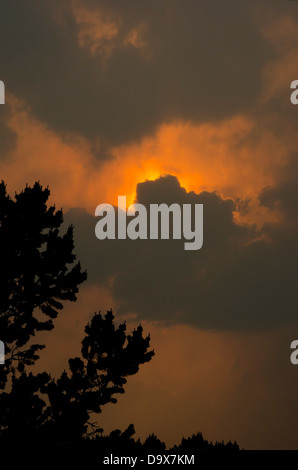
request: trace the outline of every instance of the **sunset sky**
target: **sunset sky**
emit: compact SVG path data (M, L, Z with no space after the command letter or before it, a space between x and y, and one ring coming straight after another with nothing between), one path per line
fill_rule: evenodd
M209 440L236 440L242 449L298 449L298 367L290 363L290 343L298 337L298 107L290 103L291 82L298 79L298 2L290 0L60 0L0 0L0 78L5 84L5 105L0 106L0 174L11 196L37 181L51 189L50 202L63 209L65 224L74 224L75 251L84 269L88 270L88 280L81 286L77 302L65 305L52 332L40 335L46 345L37 367L57 377L67 366L67 359L79 354L85 326L95 311L112 308L118 321L126 319L131 330L141 322L155 352L155 357L127 382L126 393L119 397L117 405L107 405L99 419L106 433L116 428L124 430L131 422L142 439L153 433L170 445L199 431ZM102 203L117 204L118 195L127 195L127 203L202 203L204 207L204 244L200 251L184 251L182 240L99 241L95 236L95 207Z

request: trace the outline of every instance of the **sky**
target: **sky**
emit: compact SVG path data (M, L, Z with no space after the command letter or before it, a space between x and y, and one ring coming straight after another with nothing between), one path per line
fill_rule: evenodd
M298 337L298 248L298 215L296 202L298 197L298 108L290 102L291 81L298 79L298 3L291 0L158 0L63 0L0 0L0 78L5 84L5 105L0 106L0 178L4 180L11 196L37 181L51 190L50 202L63 209L65 225L74 224L75 251L83 268L88 271L88 281L81 286L77 302L65 305L52 332L40 334L47 347L42 352L38 367L58 376L67 366L67 359L79 354L85 326L94 312L112 308L118 321L125 319L131 330L141 322L146 334L150 333L156 356L128 381L126 392L115 405L107 405L99 419L105 432L134 423L137 436L143 438L154 432L170 446L199 431L209 440L236 440L242 449L298 449L297 417L298 367L290 362L290 343ZM128 203L204 204L204 242L201 250L185 252L182 240L98 240L95 236L95 207L102 203L117 205L118 195L126 195Z

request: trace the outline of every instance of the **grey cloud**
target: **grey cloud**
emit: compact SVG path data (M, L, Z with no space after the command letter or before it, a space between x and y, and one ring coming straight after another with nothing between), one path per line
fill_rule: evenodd
M5 159L9 157L9 153L15 148L17 140L17 136L15 132L8 126L8 121L11 115L11 110L9 104L5 104L0 106L0 161Z
M151 52L148 57L133 47L123 47L119 42L104 67L100 58L94 58L78 45L78 27L71 12L71 2L29 0L13 0L1 2L0 29L2 77L11 91L28 102L36 116L55 130L64 134L75 132L83 135L93 141L100 137L104 145L134 140L152 132L161 122L177 119L192 121L216 120L249 109L260 93L261 82L260 70L270 52L269 47L260 36L250 17L250 1L227 0L223 3L215 0L182 2L174 0L142 2L136 0L83 2L82 5L101 9L112 18L120 18L119 35L121 41L131 29L141 23L146 24L144 38ZM106 157L108 152L98 150L98 156ZM55 11L61 11L59 21L55 19Z
M261 204L270 208L279 207L285 217L287 222L298 222L298 212L297 208L298 192L298 163L297 154L289 158L289 161L286 166L280 169L278 177L278 181L275 186L264 188L259 197Z
M230 200L223 200L218 194L205 192L199 194L188 193L180 186L175 177L169 176L160 178L154 182L146 182L138 185L138 201L145 204L155 202L204 203L204 244L201 250L187 252L183 250L183 240L148 240L124 241L110 240L100 241L95 238L94 230L97 219L84 212L73 209L66 215L66 222L74 222L76 246L79 257L89 272L89 282L108 286L117 304L117 313L136 313L140 319L154 320L167 324L179 323L191 324L201 328L225 330L244 330L263 329L295 321L298 304L296 289L298 270L298 250L294 248L296 244L296 232L288 237L288 242L284 244L284 238L277 232L272 232L273 242L261 241L249 243L255 235L254 228L238 226L233 220L234 203Z

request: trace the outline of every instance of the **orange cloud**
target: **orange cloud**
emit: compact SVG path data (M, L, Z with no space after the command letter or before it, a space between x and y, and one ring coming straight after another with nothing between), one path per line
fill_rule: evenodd
M50 185L52 196L58 207L63 207L65 211L71 207L82 207L93 214L96 206L104 202L117 204L117 195L127 195L128 205L134 201L137 183L149 179L156 179L162 174L169 173L177 176L180 182L188 191L217 190L225 197L240 198L255 197L260 189L273 183L277 177L281 167L287 163L289 154L295 145L295 140L282 135L273 134L265 126L245 116L239 116L217 123L195 124L176 122L161 125L153 135L144 138L139 142L110 148L111 159L100 161L92 154L92 147L86 139L76 135L71 135L64 139L36 120L30 113L30 109L10 95L7 100L12 109L12 116L8 125L17 133L17 146L10 156L0 162L2 178L8 183L8 189L12 193L23 188L26 183L33 184L37 179L45 186ZM272 217L269 213L255 206L252 218Z
M243 197L256 192L265 185L272 183L274 174L281 163L286 150L282 141L265 130L259 134L256 123L244 116L237 116L221 123L196 125L185 123L178 123L164 124L159 128L154 136L146 138L139 144L122 147L114 150L118 162L123 171L125 179L131 188L139 181L153 178L162 173L170 173L176 175L182 185L188 190L217 190L227 197Z
M102 12L97 9L91 11L87 9L82 5L80 3L76 2L73 7L73 12L78 28L78 42L81 48L85 48L94 56L98 54L104 59L110 57L115 46L115 38L117 37L119 28L117 22L113 20L113 21Z
M130 30L126 32L121 29L122 25L122 21L120 17L115 16L111 19L111 15L102 9L96 8L92 10L86 8L82 2L78 1L74 1L72 7L72 12L78 27L78 43L80 47L84 49L93 56L99 56L104 66L106 65L106 61L111 57L116 48L133 47L141 51L148 58L150 55L144 36L146 29L146 25L143 21L133 26Z
M276 52L276 58L265 64L262 75L264 84L263 95L263 100L266 101L275 97L283 97L286 91L289 97L286 104L289 105L290 101L290 85L292 81L298 78L297 69L298 52L297 48L298 44L298 21L288 16L284 16L279 18L275 18L262 27L261 30L264 37Z

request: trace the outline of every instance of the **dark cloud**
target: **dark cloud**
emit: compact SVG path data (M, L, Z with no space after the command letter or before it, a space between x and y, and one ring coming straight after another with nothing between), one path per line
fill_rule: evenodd
M137 189L138 201L145 204L157 202L204 203L204 243L202 249L197 251L184 251L182 240L148 240L124 241L110 240L100 241L95 237L94 230L97 219L83 211L71 210L66 217L68 224L71 220L75 225L75 238L78 255L89 272L89 282L108 286L117 304L117 312L122 313L136 313L140 319L156 320L166 324L181 323L191 324L203 328L225 330L241 330L262 329L295 321L298 304L297 294L298 254L296 247L296 232L289 235L286 244L283 234L270 228L271 241L252 241L255 234L254 228L239 226L233 220L234 204L232 200L223 200L218 194L205 192L198 194L186 192L179 184L175 177L167 176L154 181L139 184Z
M275 186L264 188L259 197L261 204L272 209L276 208L281 211L285 219L284 221L287 226L289 223L294 224L298 222L298 210L297 206L298 194L298 159L296 154L289 161L287 165L280 169L278 180L279 180Z
M17 136L15 132L8 126L8 121L11 115L11 110L9 104L5 104L0 106L0 161L8 158L10 152L15 148L17 140Z
M75 20L70 2L28 0L1 1L0 30L1 51L0 58L2 77L9 90L29 103L35 115L55 130L64 134L75 132L81 134L94 141L100 137L104 144L130 141L152 132L161 122L177 119L192 121L216 120L249 109L260 93L261 82L260 69L272 52L252 22L250 13L251 1L227 0L223 3L216 1L193 0L183 3L176 0L141 2L136 0L110 1L105 0L81 2L82 7L94 8L102 12L103 17L117 23L118 32L114 40L112 54L104 61L97 55L92 55L78 44L79 25ZM125 39L131 30L143 24L142 37L145 49L124 45ZM99 149L97 155L106 156L106 152Z

